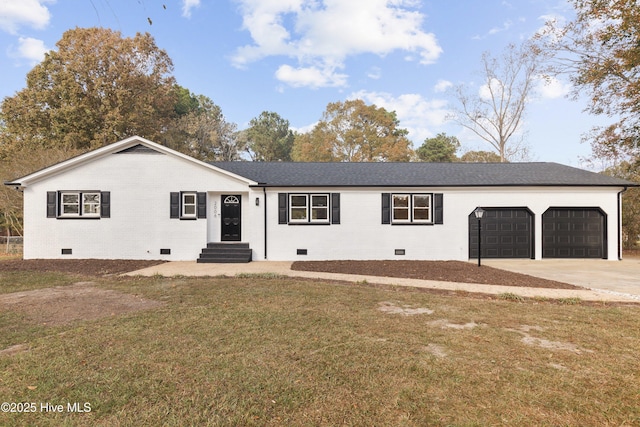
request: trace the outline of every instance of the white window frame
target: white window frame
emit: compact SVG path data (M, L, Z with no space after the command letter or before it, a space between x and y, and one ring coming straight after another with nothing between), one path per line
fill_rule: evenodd
M68 192L60 192L59 198L60 206L59 217L80 217L81 215L80 205L81 193L79 192ZM68 196L75 196L75 202L66 202L65 199ZM75 212L67 212L66 206L75 207Z
M299 194L289 194L289 223L307 223L309 220L309 194ZM297 211L304 209L305 214L303 218L294 218L293 211L294 213L294 209ZM297 197L302 197L305 201L304 205L294 205L293 202L294 198L299 198Z
M391 213L392 223L400 224L407 223L411 223L412 219L412 211L411 207L412 203L412 199L411 194L403 193L396 193L391 195ZM396 197L406 197L407 201L407 206L396 206ZM407 210L407 219L400 219L396 218L396 210Z
M182 192L181 195L181 207L180 205L181 213L181 218L197 218L197 192ZM193 202L187 202L187 197L193 197ZM187 208L192 208L193 212L189 213L187 212Z
M87 192L81 194L82 198L82 216L87 217L100 217L101 211L101 192ZM92 196L89 200L87 196Z
M391 222L394 224L433 224L433 193L391 193ZM428 206L426 207L416 206L416 197L428 197ZM407 210L407 219L396 219L396 209ZM396 206L396 197L407 197L408 206ZM426 219L416 219L416 210L421 210L429 212Z
M60 191L59 196L60 208L59 217L64 218L78 218L82 217L87 218L100 218L101 214L101 193L94 191L89 192L73 191ZM75 196L76 200L75 202L65 202L65 196ZM65 212L65 206L75 206L75 212ZM92 196L93 200L87 200L87 196Z
M412 204L411 209L412 218L412 222L417 223L433 223L433 213L432 215L433 207L432 208L433 200L433 194L424 193L422 194L412 194L411 200ZM428 197L428 207L416 207L416 203L415 201L416 197ZM420 210L427 211L428 215L427 219L416 219L416 209Z
M330 195L327 193L291 193L289 196L288 205L289 223L298 224L330 224ZM303 208L305 213L304 218L294 218L294 210L298 212L302 210ZM304 197L304 204L294 205L293 200L299 197ZM325 203L324 205L313 205L319 199L324 199ZM325 218L317 218L323 215L315 215L319 212L325 212Z
M309 207L310 217L309 221L313 223L329 223L330 219L329 204L330 203L329 194L310 194ZM314 211L325 211L325 218L314 218ZM327 202L323 205L314 205L314 199L319 199L322 198Z

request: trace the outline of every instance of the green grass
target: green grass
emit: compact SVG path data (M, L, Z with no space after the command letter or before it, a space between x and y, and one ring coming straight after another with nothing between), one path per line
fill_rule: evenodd
M0 272L0 294L31 290L46 287L63 286L70 283L73 277L67 274L55 272Z
M561 304L572 305L580 304L582 300L580 298L574 297L572 298L562 298L557 301Z
M525 298L519 295L513 293L508 292L504 293L498 294L498 298L504 300L517 302L521 302L525 301Z
M404 425L409 426L440 425L472 426L497 425L640 425L640 332L638 307L569 305L534 300L520 301L437 295L410 289L251 276L230 278L150 278L94 279L101 286L166 302L161 308L57 327L38 326L17 314L0 310L0 349L25 342L30 351L12 356L0 356L0 402L90 402L90 414L0 414L0 425L243 425ZM380 305L431 309L434 313L409 316L380 312ZM27 288L41 287L46 275L25 274L21 283ZM526 337L542 340L552 346L527 345ZM565 350L552 344L572 344Z

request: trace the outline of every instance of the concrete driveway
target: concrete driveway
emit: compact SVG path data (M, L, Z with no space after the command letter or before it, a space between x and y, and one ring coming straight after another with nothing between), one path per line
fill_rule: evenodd
M566 259L558 260L483 260L482 264L502 269L548 279L559 281L614 294L631 295L636 299L640 299L640 258L630 258L619 261L597 260L570 260Z

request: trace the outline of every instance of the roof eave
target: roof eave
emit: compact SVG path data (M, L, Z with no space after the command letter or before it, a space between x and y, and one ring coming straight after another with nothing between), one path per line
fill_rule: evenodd
M311 184L288 184L282 183L278 184L258 183L249 187L264 188L286 187L295 188L299 187L310 188L346 188L350 187L365 188L394 188L398 187L411 188L422 188L426 187L433 188L461 188L504 187L594 187L617 188L640 187L640 184L631 183L629 184L595 184L543 183L511 184L404 184L400 183L394 184L329 184L325 185Z

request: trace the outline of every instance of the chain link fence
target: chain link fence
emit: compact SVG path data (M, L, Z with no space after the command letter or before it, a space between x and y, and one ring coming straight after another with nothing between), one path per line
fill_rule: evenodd
M23 250L23 236L0 236L0 253L4 252L8 254L21 254Z

